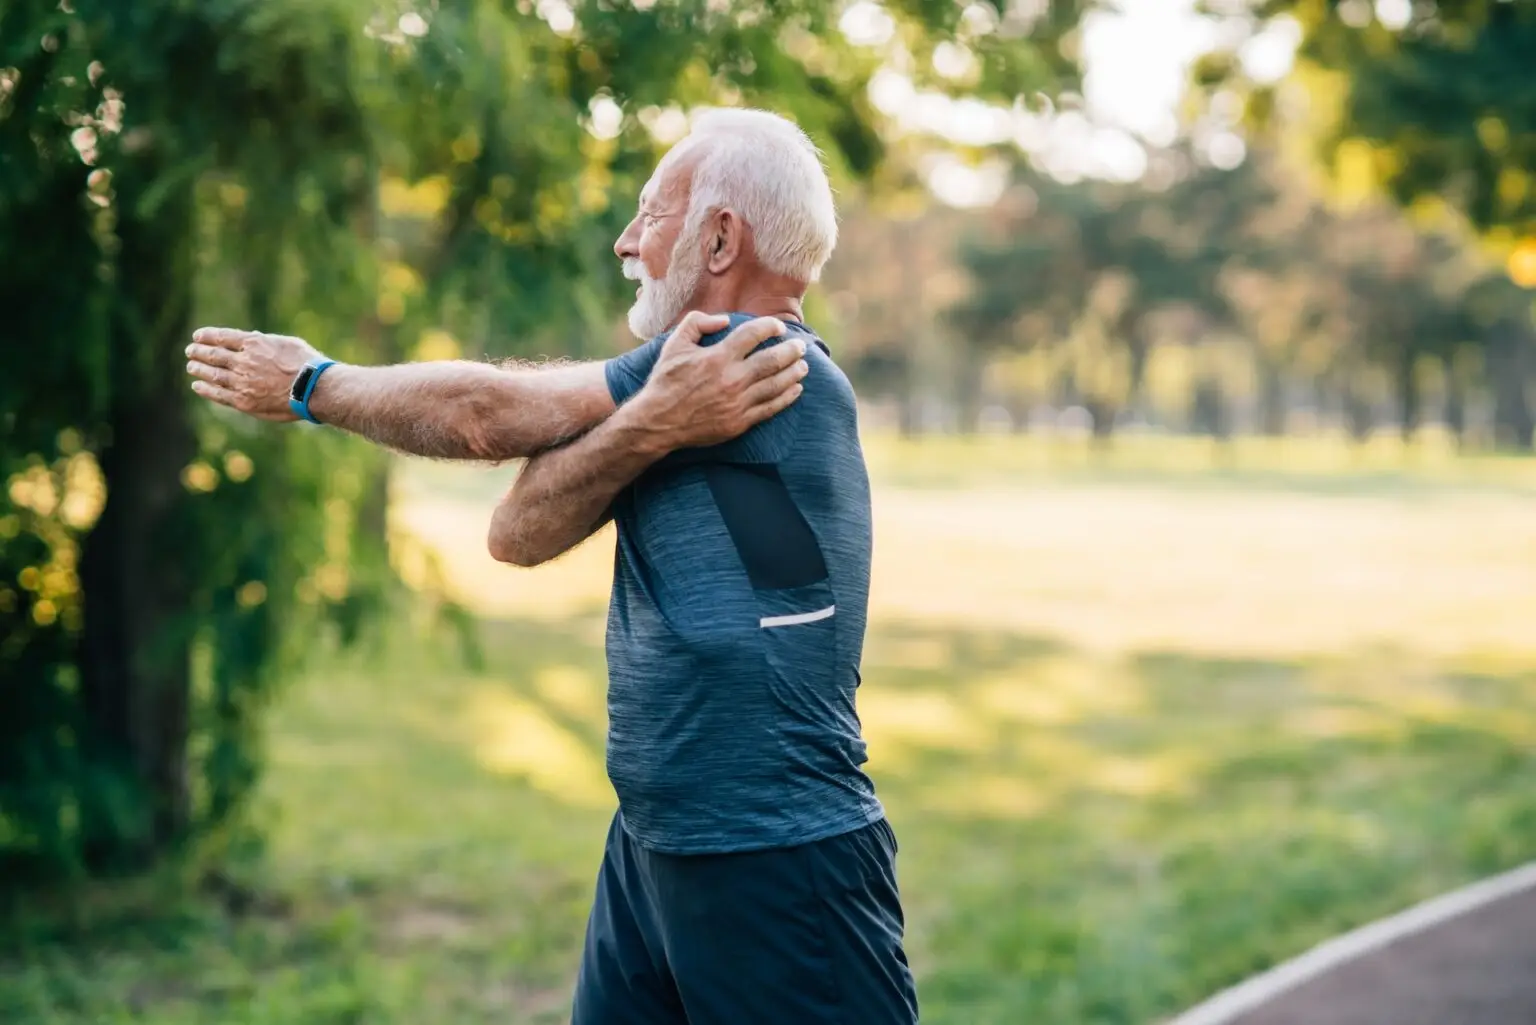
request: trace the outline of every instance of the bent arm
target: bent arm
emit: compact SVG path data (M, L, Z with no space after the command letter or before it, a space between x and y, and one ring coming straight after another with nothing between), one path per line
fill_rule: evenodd
M804 390L798 382L807 372L802 341L784 343L753 353L758 345L785 332L781 321L761 317L737 328L718 346L706 348L698 344L705 332L723 327L729 318L690 313L666 342L642 390L584 437L532 458L493 514L487 545L494 559L527 567L543 564L578 545L602 525L616 496L654 463L671 452L737 437L790 406Z
M615 411L601 362L509 370L486 364L456 361L377 367L335 365L321 377L309 405L317 420L404 453L435 458L498 462L527 456L557 446L593 428Z
M569 444L537 456L528 462L512 488L494 510L488 538L489 553L498 561L529 568L545 563L574 548L602 526L616 496L670 449L658 432L647 428L635 405L628 403L588 434Z

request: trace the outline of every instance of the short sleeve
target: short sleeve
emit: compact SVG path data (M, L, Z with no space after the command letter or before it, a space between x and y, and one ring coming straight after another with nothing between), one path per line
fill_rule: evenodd
M607 361L604 368L607 385L615 405L622 405L636 394L644 385L655 365L668 334L664 333L621 355Z

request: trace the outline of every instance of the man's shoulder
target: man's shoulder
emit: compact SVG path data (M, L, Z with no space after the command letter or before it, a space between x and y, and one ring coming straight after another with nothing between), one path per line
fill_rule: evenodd
M759 319L759 315L739 312L726 313L729 322L726 328L700 338L700 346L714 345L723 340L733 331L744 324ZM826 343L814 329L804 322L787 318L780 318L786 326L787 334L803 337L822 350L824 354L830 355L830 350ZM661 345L672 335L671 329L653 338L650 344ZM763 347L776 343L781 338L773 338L763 343Z
M830 358L831 354L830 347L815 329L802 321L785 321L789 333L801 336L821 350L823 354Z
M725 329L702 336L699 342L701 346L712 346L724 340L733 331L744 324L756 319L753 315L739 312L731 312L726 314L728 323ZM663 343L673 332L669 330L659 337Z

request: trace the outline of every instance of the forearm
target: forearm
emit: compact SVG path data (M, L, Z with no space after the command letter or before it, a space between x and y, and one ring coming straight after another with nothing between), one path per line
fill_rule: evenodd
M600 362L545 368L504 369L490 364L457 361L416 363L382 367L334 366L324 373L311 398L310 407L317 420L407 454L444 459L502 461L526 456L553 447L594 427L613 411Z
M626 405L601 425L574 442L531 459L508 494L499 503L493 515L488 541L489 553L499 561L534 567L561 555L582 542L601 525L615 497L667 451L667 444L647 427L633 405Z

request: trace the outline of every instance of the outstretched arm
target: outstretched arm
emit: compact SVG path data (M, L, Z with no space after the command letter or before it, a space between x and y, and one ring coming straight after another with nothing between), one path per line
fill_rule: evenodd
M578 437L614 411L601 362L508 368L463 361L443 361L380 367L337 365L326 370L310 398L310 410L319 421L362 436L375 443L410 454L445 459L500 461L526 456ZM319 353L307 343L295 337L219 328L199 329L187 351L194 390L201 396L262 419L287 422L296 419L288 406L289 389L300 368Z
M493 558L521 566L538 566L577 546L601 526L615 497L653 463L671 451L713 444L733 438L791 405L803 390L799 382L807 371L803 341L795 340L753 352L762 343L785 332L781 321L763 317L740 326L717 346L700 348L700 337L726 327L729 318L689 314L668 340L645 387L603 423L576 441L532 458L494 512L487 544ZM701 383L724 376L723 385L706 392Z
M380 445L411 454L446 459L501 461L526 456L574 439L614 412L600 362L514 369L464 362L434 362L382 367L335 366L324 373L311 398L310 409L319 421L360 435Z

